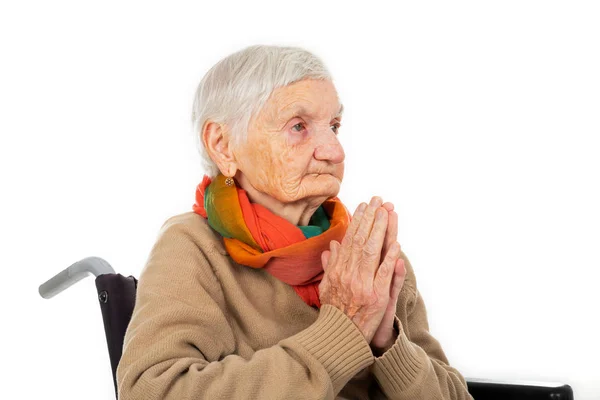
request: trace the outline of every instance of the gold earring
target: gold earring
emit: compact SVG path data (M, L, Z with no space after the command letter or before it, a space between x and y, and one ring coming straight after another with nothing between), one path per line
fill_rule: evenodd
M234 185L234 181L231 177L227 177L225 180L225 184L230 187Z

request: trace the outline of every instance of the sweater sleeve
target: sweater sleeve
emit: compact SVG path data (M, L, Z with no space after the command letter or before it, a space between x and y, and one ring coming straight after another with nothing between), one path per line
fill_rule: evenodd
M205 254L186 231L187 227L175 223L163 231L153 249L138 282L135 308L125 336L122 357L117 369L117 387L120 400L249 399L283 398L288 399L334 399L348 381L363 368L372 365L374 358L368 344L354 323L340 310L330 305L323 305L315 322L304 330L270 347L257 350L250 358L244 358L236 354L236 343L230 324L232 310L227 310L223 304L219 281Z
M408 259L404 255L405 265L410 269L409 273L412 277L414 288L412 299L406 307L407 322L405 326L401 322L397 314L395 318L395 327L399 333L396 341L393 346L380 357L375 358L373 366L373 373L379 386L386 398L396 400L408 399L412 400L425 399L454 400L474 400L468 392L466 381L459 371L450 366L439 342L430 334L425 305L422 297L416 287L416 280Z

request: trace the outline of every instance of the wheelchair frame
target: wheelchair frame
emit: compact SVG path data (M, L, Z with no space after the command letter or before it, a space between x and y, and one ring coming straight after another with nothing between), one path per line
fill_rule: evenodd
M137 287L137 279L131 275L127 277L117 273L109 263L100 257L87 257L71 265L39 286L39 294L44 298L49 299L81 280L90 275L94 275L104 326L113 376L113 382L117 400L118 396L116 377L117 367L121 357L125 333L135 306ZM573 392L571 386L562 383L525 381L513 382L465 377L469 392L475 400L573 400Z

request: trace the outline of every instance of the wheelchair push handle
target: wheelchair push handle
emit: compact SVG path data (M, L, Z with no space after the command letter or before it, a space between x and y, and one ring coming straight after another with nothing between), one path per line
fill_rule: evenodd
M63 291L77 282L89 275L92 274L96 276L109 273L116 273L109 263L103 259L98 257L88 257L76 262L50 279L39 286L39 292L42 297L48 299Z

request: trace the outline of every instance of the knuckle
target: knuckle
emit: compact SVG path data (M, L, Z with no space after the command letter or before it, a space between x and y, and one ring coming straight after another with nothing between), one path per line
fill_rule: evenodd
M378 275L382 278L383 278L387 277L389 272L390 272L390 263L387 261L380 266L380 267L378 271Z
M375 253L369 252L363 252L363 255L362 260L364 264L369 266L372 267L373 262L377 259L377 255Z
M393 243L392 243L387 254L387 259L394 260L398 258L400 253L400 246L398 242L397 241Z
M367 244L364 246L363 251L364 256L369 259L373 259L374 258L378 255L379 251L377 247L377 245L373 240L369 240Z
M353 246L352 245L352 240L353 242L352 236L348 235L347 235L342 239L342 246L349 247Z
M353 244L356 246L363 247L365 244L367 240L365 236L360 232L354 237Z
M386 256L383 261L385 265L389 265L392 261L394 261L396 257L393 253L393 251L388 251L386 255Z
M376 280L376 285L379 291L380 290L384 290L389 283L389 276L390 274L389 269L383 269L382 271L378 272L378 277Z

